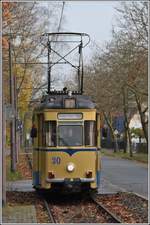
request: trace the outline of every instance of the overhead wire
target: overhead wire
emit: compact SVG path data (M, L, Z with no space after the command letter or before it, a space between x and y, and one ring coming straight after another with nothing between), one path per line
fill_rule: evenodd
M62 21L64 9L65 3L63 0L63 2L60 14L60 18L57 30L57 33L60 33L59 32L61 28ZM53 47L54 51L52 52L55 53L50 56L51 53L48 53L48 55L51 59L52 62L54 59L54 55L56 54L55 49L56 51L56 46L58 38L58 34L56 36L54 36L55 43ZM50 89L51 83L51 72L49 72L48 79L48 90ZM49 34L48 37L48 48L50 47L51 51L52 49L50 46L49 38ZM50 66L48 65L48 71L51 70L51 64ZM52 38L51 41L53 41ZM47 63L49 64L50 62ZM49 61L49 59L47 60Z
M57 33L58 33L59 33L61 28L63 16L64 11L65 1L63 1L62 8L61 9L60 18L58 26ZM55 50L58 38L58 34L56 35L55 37L55 41L54 50Z
M62 21L64 9L65 3L65 1L63 1L63 3L61 13L60 19L58 27L58 31L57 32L61 31L60 30Z

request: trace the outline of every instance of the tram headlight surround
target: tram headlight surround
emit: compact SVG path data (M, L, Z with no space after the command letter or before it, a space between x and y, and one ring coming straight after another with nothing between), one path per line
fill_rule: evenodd
M69 163L67 166L67 171L69 172L73 172L75 168L75 165L73 163Z

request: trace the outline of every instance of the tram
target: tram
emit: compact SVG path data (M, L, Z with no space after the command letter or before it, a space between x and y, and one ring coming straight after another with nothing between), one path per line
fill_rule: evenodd
M44 96L33 112L33 126L32 130L33 146L33 186L35 189L54 190L58 189L61 190L68 190L72 191L77 190L97 190L100 182L101 163L100 156L100 116L96 109L95 103L91 101L90 97L83 95L83 71L81 67L78 71L80 80L79 83L79 89L76 91L70 91L65 88L61 91L52 91L49 82L48 85L48 90L47 95ZM82 38L89 35L82 33L47 33L48 41L47 43L48 47L48 56L51 51L49 37L53 35L76 35L81 38L79 45L79 53L82 54L83 42ZM51 80L50 68L52 64L51 62L48 66L48 82ZM79 67L83 64L79 62Z

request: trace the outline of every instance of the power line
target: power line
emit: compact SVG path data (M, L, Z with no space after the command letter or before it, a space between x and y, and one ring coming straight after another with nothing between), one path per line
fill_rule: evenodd
M63 0L63 3L61 11L60 18L58 26L57 33L60 31L61 26L62 22L63 15L64 11L65 2ZM57 34L55 40L54 41L52 40L50 41L55 42L54 49L55 49L58 37L58 34Z
M50 92L51 86L51 64L50 60L54 60L54 55L55 54L57 53L54 51L52 52L54 53L52 56L51 53L51 49L52 51L51 45L49 39L49 34L48 36L48 40L47 44L48 52L48 92ZM63 0L63 3L61 11L60 18L58 26L57 33L59 33L61 26L63 15L65 2ZM55 43L53 49L55 49L58 37L58 34L57 34L55 39ZM51 37L51 41L53 41L52 39Z

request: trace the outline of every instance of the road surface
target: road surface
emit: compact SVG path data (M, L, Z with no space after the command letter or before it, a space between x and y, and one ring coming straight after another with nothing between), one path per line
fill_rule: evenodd
M102 165L101 182L99 190L100 193L105 193L123 191L128 191L135 192L147 198L148 198L148 168L145 164L134 161L129 160L112 158L112 157L103 156L102 159Z

